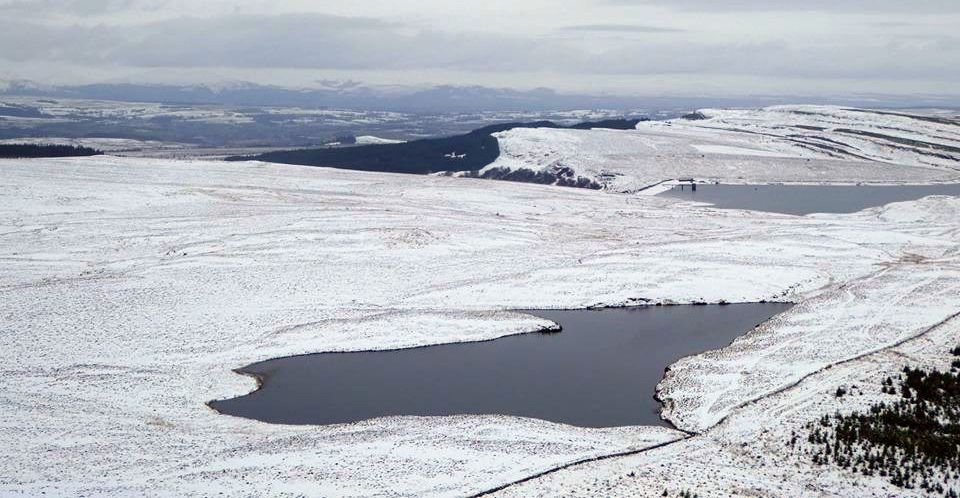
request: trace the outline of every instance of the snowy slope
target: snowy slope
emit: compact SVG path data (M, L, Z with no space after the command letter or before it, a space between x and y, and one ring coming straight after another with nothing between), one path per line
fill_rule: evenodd
M835 375L822 368L915 335L960 309L959 199L936 197L853 214L801 217L700 207L658 198L467 179L380 174L279 165L98 157L56 160L0 161L0 258L0 354L2 358L0 494L129 495L151 494L460 496L489 489L578 460L645 448L684 438L684 433L661 428L586 429L511 417L392 418L328 427L278 426L218 415L203 403L251 391L255 382L230 370L258 360L308 352L383 349L492 338L553 325L508 309L675 302L791 300L801 304L728 348L678 362L660 387L672 421L703 434L634 458L605 460L550 475L575 489L628 465L648 469L646 485L622 488L623 493L643 496L663 478L690 485L707 480L719 494L737 494L737 475L773 495L786 470L756 468L777 457L777 413L798 409L805 416L819 408L834 377L782 391L807 375ZM840 495L863 483L838 479L827 487ZM947 340L930 335L924 347L940 348ZM907 168L918 182L934 169ZM787 488L800 490L805 478L797 476ZM550 495L547 478L533 489ZM885 483L868 483L883 494Z
M820 355L809 356L795 339L773 346L766 346L768 352L798 367L830 354L831 342L875 332L882 336L874 345L878 348L895 335L906 342L890 348L853 357L856 351L842 351L854 359L811 374L796 384L786 384L782 390L739 408L698 436L643 453L581 465L508 488L495 496L537 497L570 496L637 497L659 496L666 489L672 497L687 489L703 497L750 496L816 497L841 496L930 497L924 490L894 487L883 476L868 477L836 467L812 465L809 455L790 450L785 443L796 433L803 440L804 426L824 414L864 412L874 403L895 401L899 395L881 395L881 381L890 376L895 377L904 367L948 370L952 357L948 352L960 339L960 261L955 256L949 263L896 265L855 283L851 288L829 292L816 301L833 301L809 304L827 316L807 310L790 311L782 320L798 324L804 320L813 327L829 326L831 333L811 332L806 341L825 341ZM710 376L716 380L724 371L733 387L758 365L752 361L733 369L729 366L740 359L748 341L740 341L733 351L710 355L719 365ZM877 313L877 318L862 320L843 320L846 309L852 309L854 314ZM856 395L837 398L834 394L838 386L857 386ZM793 326L787 324L784 331L775 324L767 328L777 335L789 334ZM950 308L946 316L931 311L930 306ZM951 482L955 490L959 484L955 478ZM760 368L770 371L769 363ZM756 372L763 379L766 373Z
M699 180L732 183L768 182L885 183L957 181L960 177L960 123L949 117L818 106L781 106L754 110L729 110L709 109L698 111L697 119L640 122L635 130L584 130L516 129L497 134L502 156L487 168L547 170L571 167L577 175L593 178L615 191L635 191L670 178L692 177Z
M375 136L365 135L356 137L356 144L361 145L376 145L391 144L404 143L404 140L388 139Z

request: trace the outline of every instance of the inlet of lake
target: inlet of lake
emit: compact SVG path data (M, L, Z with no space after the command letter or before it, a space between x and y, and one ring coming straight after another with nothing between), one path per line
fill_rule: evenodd
M719 208L742 209L800 215L815 213L850 213L894 202L909 201L932 195L960 196L960 184L926 185L857 186L793 185L730 185L698 184L695 190L688 183L658 195L674 197L686 200L707 203Z
M496 414L528 417L586 427L669 425L659 417L660 403L654 399L655 389L668 365L683 357L722 347L792 305L781 303L755 303L751 304L662 306L585 310L545 310L523 311L561 324L562 332L520 334L483 342L450 344L379 352L326 353L274 359L244 367L241 371L261 378L262 388L246 396L210 403L222 413L274 423L295 424L337 424L388 416L437 416L467 414Z

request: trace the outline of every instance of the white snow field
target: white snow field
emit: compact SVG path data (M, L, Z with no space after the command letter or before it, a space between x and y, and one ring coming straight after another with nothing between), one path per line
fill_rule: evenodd
M404 140L391 139L368 135L356 137L356 144L361 145L376 145L393 144L404 143Z
M709 109L698 111L697 118L640 122L635 131L520 128L497 133L502 155L487 168L546 170L572 169L577 175L593 179L616 191L637 191L667 179L690 177L700 181L733 183L780 182L811 183L904 183L954 182L960 180L960 120L933 114L908 114L824 106L780 106L754 110L731 110Z
M878 381L904 365L943 367L960 333L960 198L933 197L842 215L797 216L715 209L665 198L449 177L396 175L248 162L182 161L105 157L0 161L0 359L0 455L0 496L226 495L231 496L463 496L494 491L513 496L652 496L689 489L703 496L912 496L884 481L817 466L786 448L790 433L824 413L861 408L880 398ZM205 402L248 393L256 382L231 370L264 359L311 352L372 350L487 339L551 327L553 323L507 310L672 303L757 301L766 299L799 303L725 348L675 362L658 388L668 418L681 430L652 427L591 429L503 416L401 417L332 426L278 426L216 414ZM820 159L821 179L860 181L883 179L915 183L951 179L949 167ZM807 180L809 171L784 167L783 158L752 155L749 174L778 181ZM649 162L648 178L669 179L680 160ZM857 384L868 394L837 399L832 394L840 384ZM638 132L588 131L583 136L637 136ZM764 145L745 141L735 146L763 151ZM747 169L716 175L732 181Z

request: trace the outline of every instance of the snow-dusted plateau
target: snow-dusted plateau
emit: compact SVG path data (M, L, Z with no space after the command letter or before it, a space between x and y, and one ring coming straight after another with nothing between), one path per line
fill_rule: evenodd
M0 495L465 496L490 492L506 496L656 496L689 490L703 496L921 496L925 493L837 467L818 466L786 441L822 415L864 409L881 398L880 382L906 365L949 369L950 349L960 344L960 198L931 197L844 214L789 215L722 209L649 195L651 185L684 177L727 183L960 183L960 126L952 113L870 112L830 107L781 107L750 111L704 110L685 119L641 123L635 131L516 129L499 134L502 155L491 168L565 168L604 181L603 191L436 176L412 176L281 165L111 157L0 161L0 353L3 381L0 398ZM256 381L232 370L260 360L313 352L375 350L480 340L550 328L553 323L509 310L688 303L754 302L763 300L798 303L725 348L682 359L670 367L657 391L674 429L647 426L591 429L503 416L397 417L333 426L273 425L219 414L205 404L256 390ZM863 395L836 397L840 385L858 385Z
M893 111L874 111L823 106L778 106L755 110L706 109L690 114L684 119L640 122L636 132L597 130L514 129L497 134L502 156L487 168L525 169L555 171L567 167L586 177L594 178L613 190L630 192L646 188L662 180L689 177L705 181L721 181L725 183L922 183L954 181L960 173L960 119L954 112L913 114Z

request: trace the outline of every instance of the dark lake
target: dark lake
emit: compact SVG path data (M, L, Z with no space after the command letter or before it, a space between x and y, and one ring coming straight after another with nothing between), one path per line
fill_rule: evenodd
M722 347L769 318L789 308L790 304L762 303L725 305L648 307L617 309L561 311L526 311L561 324L563 332L522 334L489 341L380 352L330 353L281 358L250 365L242 371L262 376L263 388L249 395L210 404L222 413L275 423L298 424L334 424L395 415L503 414L535 418L587 427L605 427L639 425L668 425L659 418L660 405L652 396L667 366L682 357Z
M690 185L674 188L659 195L681 198L686 200L709 203L721 208L732 208L800 215L815 213L850 213L894 202L914 200L931 195L943 195L960 196L960 184L915 186L830 186L808 185L715 185L697 185L697 190L693 191Z

